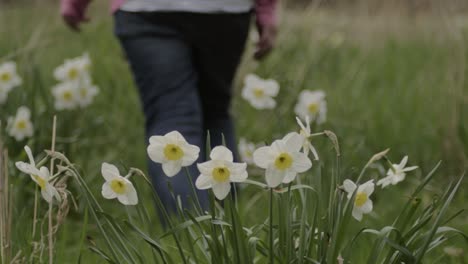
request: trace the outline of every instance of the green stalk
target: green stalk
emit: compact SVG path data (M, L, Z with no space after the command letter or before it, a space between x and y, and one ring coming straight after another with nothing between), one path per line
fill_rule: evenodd
M189 183L190 184L193 197L193 198L196 202L196 206L195 210L199 212L198 213L199 216L203 214L203 210L200 203L193 181L193 179L190 172L186 166L185 168L186 176Z
M269 262L270 264L274 264L274 260L273 239L273 188L270 188L269 211L269 235Z

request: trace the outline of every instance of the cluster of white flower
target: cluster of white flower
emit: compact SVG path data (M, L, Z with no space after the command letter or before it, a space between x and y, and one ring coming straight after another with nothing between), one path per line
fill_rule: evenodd
M54 76L60 83L56 85L52 88L52 93L55 99L55 108L58 110L72 110L79 107L83 108L91 104L94 98L100 90L93 84L89 71L91 67L91 61L88 54L86 53L79 57L67 60L61 65L55 69Z
M8 97L8 93L14 88L22 84L22 80L18 74L17 71L15 62L10 61L4 63L0 65L0 105L5 103Z
M373 204L370 196L374 191L375 185L373 179L366 182L358 187L352 180L346 179L343 184L343 188L348 194L347 198L350 200L354 192L355 194L354 205L352 215L356 220L361 221L363 214L367 214L371 212L373 208ZM377 181L377 186L381 185L383 189L390 184L395 185L405 179L406 172L414 170L419 167L413 166L405 168L406 164L408 160L408 156L405 156L402 161L398 164L392 164L385 177Z
M266 170L265 176L268 187L274 188L283 183L289 183L295 179L297 174L311 169L312 163L304 149L310 149L311 145L304 142L309 140L306 134L300 134L296 132L291 132L282 139L276 141L270 146L262 146L255 150L255 145L251 144L247 145L245 140L240 141L245 145L247 153L250 153L243 159L250 162ZM221 200L227 196L231 187L231 182L239 183L244 181L248 178L247 167L247 163L240 163L234 162L234 158L231 150L223 146L216 146L210 153L210 160L202 163L197 164L200 174L195 183L197 188L203 190L211 188L215 196ZM162 164L163 171L167 176L172 177L180 172L181 168L192 165L199 158L199 147L189 144L179 132L174 131L162 136L152 136L147 151L149 156L154 162Z
M254 151L256 145L246 142L244 138L240 140L239 149L242 160L250 164L254 164L266 170L265 176L268 187L274 188L283 183L289 183L294 180L297 174L307 171L313 165L308 157L309 150L313 155L315 160L319 160L317 152L311 143L312 134L311 133L310 122L321 124L326 121L327 105L325 92L321 90L312 91L304 89L299 95L297 103L294 110L297 115L296 119L300 127L300 133L290 133L280 140L275 140L271 146L261 147ZM276 105L274 98L279 93L279 84L273 80L264 80L254 74L250 74L245 77L242 95L255 109L273 109ZM374 191L374 179L358 186L352 181L348 179L343 182L343 188L348 194L350 200L356 192L352 214L355 219L361 222L363 214L371 213L373 205L370 196ZM385 176L376 183L384 188L390 184L395 185L405 179L405 172L415 170L417 166L405 168L408 159L406 155L400 164L393 164ZM305 120L305 125L300 119Z
M244 87L242 91L242 97L250 103L255 109L272 109L276 107L276 102L274 98L279 94L279 85L276 81L271 79L265 80L254 74L248 74L244 80ZM327 107L325 99L325 92L321 90L311 91L307 90L303 90L299 95L297 104L294 109L296 115L303 119L308 119L312 122L315 122L320 125L326 121Z

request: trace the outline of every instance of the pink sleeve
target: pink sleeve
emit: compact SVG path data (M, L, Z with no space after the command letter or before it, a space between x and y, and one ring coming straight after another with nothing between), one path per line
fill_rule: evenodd
M277 23L277 13L276 15L278 1L276 0L255 0L255 9L256 21L258 25L276 25Z
M60 12L62 16L71 16L76 17L82 19L84 18L85 11L90 1L91 0L61 0Z

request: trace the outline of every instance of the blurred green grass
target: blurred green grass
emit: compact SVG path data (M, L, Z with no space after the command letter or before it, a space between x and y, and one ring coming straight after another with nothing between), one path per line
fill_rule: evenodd
M417 18L391 17L363 17L317 10L283 11L278 43L273 53L261 64L252 60L254 42L249 40L244 58L235 86L236 96L232 112L236 119L238 135L252 140L269 142L296 127L292 110L301 89L322 89L327 93L328 109L328 121L316 130L330 129L338 135L343 153L343 175L354 176L373 153L391 147L390 158L397 163L406 153L410 158L410 165L420 165L421 171L408 176L408 182L412 182L429 171L440 159L443 163L436 182L429 193L436 196L449 180L461 174L467 166L468 136L467 75L468 25L462 18L445 15L435 15ZM137 94L125 59L112 33L112 19L106 12L105 2L94 2L90 11L91 22L83 26L81 34L69 31L58 16L58 8L50 5L8 6L0 8L0 59L14 59L26 84L10 93L11 99L1 110L0 116L12 115L20 104L33 105L40 116L50 116L54 112L44 107L53 99L44 95L55 83L51 72L67 58L74 57L88 51L93 61L93 77L101 92L91 107L79 113L57 113L58 118L64 122L57 132L64 139L60 142L75 163L80 165L98 194L100 186L99 168L102 161L115 162L130 167L146 168L146 154L143 133L143 121ZM258 112L240 98L243 76L254 71L262 77L276 79L281 85L277 110ZM72 216L61 234L67 242L62 244L59 259L78 254L68 247L77 236L72 230L80 222ZM39 137L46 142L50 134L51 123L37 124ZM453 209L466 209L467 192L460 192ZM318 150L326 156L331 146L324 140L317 140ZM468 231L466 212L456 221L456 226ZM394 190L379 198L383 201L403 195ZM20 153L22 146L9 141L12 154ZM28 215L25 208L18 208L17 216ZM396 209L391 207L378 213L384 216ZM38 100L27 95L40 95L42 102L35 105ZM34 149L47 148L39 145Z

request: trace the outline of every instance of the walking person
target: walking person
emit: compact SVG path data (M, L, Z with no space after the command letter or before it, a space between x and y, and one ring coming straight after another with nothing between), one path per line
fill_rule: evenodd
M274 0L112 0L111 7L114 17L115 33L126 55L138 89L144 112L147 142L152 135L162 135L175 130L179 131L189 143L201 147L200 160L207 156L204 152L207 131L209 131L212 146L221 145L223 134L227 147L235 152L236 147L233 121L229 112L232 95L232 83L243 52L249 29L252 9L255 17L259 38L254 56L259 60L269 53L273 46L277 28L276 9L278 3ZM185 199L190 193L190 187L184 176L177 176L169 178L164 175L160 164L149 161L149 172L157 192L168 209L175 210L175 205L165 181L170 180L176 195L180 195L185 204ZM88 21L85 12L90 0L61 0L61 14L68 26L78 31L82 22ZM198 191L200 202L206 207L208 198L206 191ZM195 165L188 168L194 180L199 173Z

